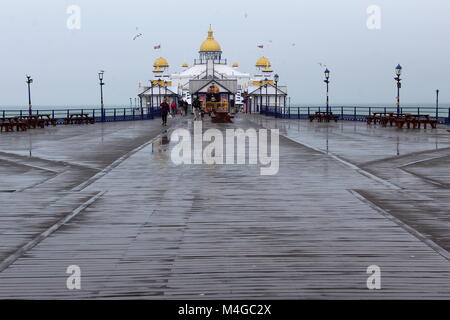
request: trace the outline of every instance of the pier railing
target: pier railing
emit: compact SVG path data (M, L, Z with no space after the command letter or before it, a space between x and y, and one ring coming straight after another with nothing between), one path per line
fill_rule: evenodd
M80 114L87 115L94 118L96 122L106 122L127 121L146 120L153 119L161 116L161 109L158 107L147 107L141 108L139 107L135 108L126 107L122 108L104 108L102 114L102 109L96 108L61 109L37 109L31 111L31 115L48 115L53 119L55 119L57 124L64 124L64 119L68 118L73 114ZM0 110L0 119L26 116L30 115L30 110Z
M309 115L313 115L317 112L323 112L327 111L326 106L314 106L310 107L306 106L296 107L285 107L263 106L258 107L259 113L268 116L272 116L277 118L294 119L309 119ZM338 115L340 120L361 121L366 121L366 117L376 112L397 113L397 107L380 107L346 106L332 106L328 108L333 114ZM420 107L414 107L406 106L400 108L400 113L419 114L428 115L433 118L438 120L438 123L450 125L450 108Z

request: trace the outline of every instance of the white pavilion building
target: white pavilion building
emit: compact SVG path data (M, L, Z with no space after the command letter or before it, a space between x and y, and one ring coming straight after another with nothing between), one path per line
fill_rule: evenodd
M163 57L156 59L153 65L153 77L149 86L141 87L138 95L140 99L142 107L155 107L160 105L164 98L168 98L169 101L182 99L191 104L194 97L198 97L204 106L211 101L221 104L227 108L231 105L245 105L247 111L257 111L263 106L286 106L287 87L279 85L275 82L276 78L269 59L265 57L260 58L256 63L256 71L253 76L248 73L244 73L238 70L239 64L235 62L228 65L227 59L223 59L221 45L214 39L214 31L209 29L207 39L200 45L199 59L195 59L191 67L186 63L181 64L183 71L176 73L169 73L169 62Z

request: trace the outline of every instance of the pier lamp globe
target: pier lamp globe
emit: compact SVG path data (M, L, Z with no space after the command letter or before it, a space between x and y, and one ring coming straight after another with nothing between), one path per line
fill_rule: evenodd
M330 77L330 71L327 67L325 71L324 70L325 78L328 80Z
M401 76L402 68L400 64L398 64L395 70L396 75L399 77Z

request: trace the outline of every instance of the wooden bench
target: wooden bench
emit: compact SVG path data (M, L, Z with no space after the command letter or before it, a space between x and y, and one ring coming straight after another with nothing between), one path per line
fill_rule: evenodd
M401 117L400 117L395 120L397 128L401 129L402 128L406 125L408 129L410 129L412 124L412 126L415 130L416 128L420 129L423 124L424 129L426 129L429 124L433 129L437 128L438 119L430 119L429 115L414 115L408 114Z
M3 120L0 120L0 132L4 132L2 131L8 132L13 131L13 126L11 122Z
M29 128L38 128L36 127L44 128L45 126L45 121L41 119L39 115L32 115L30 116L22 116L20 119L25 122L27 123Z
M87 114L71 114L69 117L64 119L64 124L68 125L69 124L83 124L83 123L87 124L91 123L91 124L95 123L95 119Z
M38 115L45 126L47 126L51 125L56 126L57 124L57 120L53 118L52 117L50 114L41 114L43 115Z
M313 115L309 115L309 119L311 123L312 122L315 120L317 120L319 122L329 122L333 120L336 122L338 121L339 117L338 115L333 115L333 113L331 112L317 112Z
M383 112L373 112L373 114L369 116L366 116L366 121L368 125L380 123L381 124L385 124L389 123L390 118L393 117L393 113ZM389 118L387 121L388 122L384 121L386 117Z
M15 118L4 118L0 124L0 131L6 130L4 131L6 132L15 131L12 129L16 128L16 131L27 131L28 127L28 123L27 122L22 120L18 117L13 117Z
M229 114L230 113L224 112L216 112L211 114L211 118L213 123L232 123L232 119L235 118Z

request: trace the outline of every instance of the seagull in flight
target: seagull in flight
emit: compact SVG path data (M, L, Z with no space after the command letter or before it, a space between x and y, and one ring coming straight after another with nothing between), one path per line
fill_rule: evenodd
M133 38L133 40L137 40L136 39L143 36L143 34L141 33L136 34ZM137 26L136 28L136 32L138 32L139 28Z

